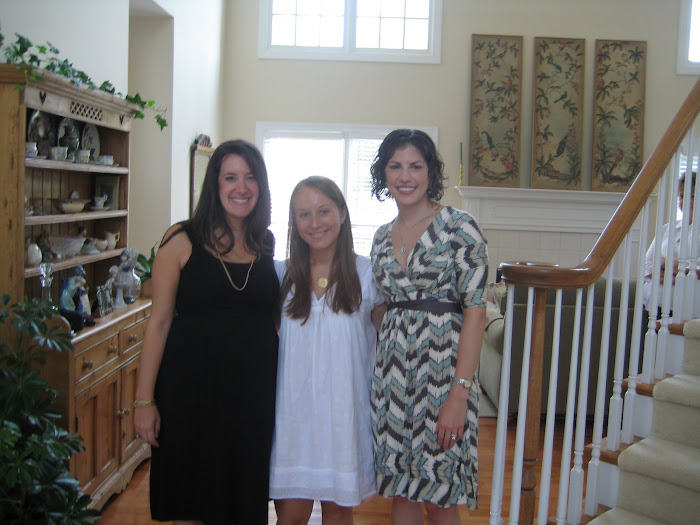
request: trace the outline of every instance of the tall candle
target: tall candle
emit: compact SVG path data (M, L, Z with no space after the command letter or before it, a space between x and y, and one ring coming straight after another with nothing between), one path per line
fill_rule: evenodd
M460 142L460 165L464 164L463 163L463 144L464 143Z

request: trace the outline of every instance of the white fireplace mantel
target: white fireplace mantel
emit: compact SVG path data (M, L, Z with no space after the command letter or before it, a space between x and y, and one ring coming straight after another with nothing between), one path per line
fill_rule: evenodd
M547 262L573 268L585 259L624 197L623 193L562 190L542 190L522 188L504 188L457 186L457 190L462 198L462 208L473 216L488 241L490 265L489 278L493 280L496 268L503 261L528 261ZM639 221L635 221L631 233L634 247L639 247ZM629 263L636 265L636 256Z
M585 191L559 190L544 190L521 188L504 188L457 186L457 190L461 196L464 209L469 212L482 229L501 230L595 233L600 234L619 205L625 194Z

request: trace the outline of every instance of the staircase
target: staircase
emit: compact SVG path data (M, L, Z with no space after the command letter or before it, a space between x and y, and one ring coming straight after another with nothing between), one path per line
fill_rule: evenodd
M592 525L658 525L662 524L685 525L697 525L700 521L700 318L684 324L685 350L682 373L662 380L653 389L653 422L651 435L625 449L619 456L620 480L617 507L602 514L588 523Z
M489 525L502 525L503 497L510 491L509 518L511 524L641 524L700 524L700 241L700 205L682 217L680 255L674 254L672 242L664 249L664 260L679 260L679 274L665 273L658 248L649 272L645 260L650 237L661 239L664 224L675 224L676 198L683 190L685 202L700 198L700 185L678 184L679 175L691 165L695 172L700 161L700 84L698 80L585 260L571 269L551 264L525 261L501 262L500 268L507 287L503 353ZM515 443L508 448L506 438L511 351L521 354L520 385ZM607 283L602 316L596 329L600 339L598 366L592 367L593 311L595 283L604 274ZM514 288L527 287L528 294L525 331L513 334ZM567 392L562 443L554 445L554 398L560 386ZM570 367L558 375L559 337L563 321L571 325ZM635 288L634 297L626 295L630 281L640 284L646 280L651 286L648 322L643 315L641 285ZM576 290L574 317L562 318L562 291ZM614 304L631 305L631 314L618 316L617 338L611 336L611 309ZM549 378L542 377L546 330L553 334L547 354L552 360ZM510 487L504 481L504 468L512 456L513 472ZM547 294L554 290L557 303L552 314L547 312ZM554 446L561 450L561 466L557 472L552 466ZM613 296L610 283L621 278L620 294ZM606 393L609 367L613 369L612 395ZM541 439L541 413L546 413L544 433ZM586 409L594 405L592 426ZM540 400L547 398L547 410L541 411ZM619 334L626 334L631 322L631 341ZM588 400L591 384L595 385L595 394ZM549 493L556 485L558 494Z

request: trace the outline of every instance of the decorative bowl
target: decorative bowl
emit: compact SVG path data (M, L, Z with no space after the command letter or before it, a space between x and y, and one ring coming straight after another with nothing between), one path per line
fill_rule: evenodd
M49 236L49 242L51 247L51 251L61 258L71 257L77 255L81 250L86 239L85 237L73 237L53 236Z
M85 205L91 201L90 199L53 199L55 206L65 213L78 213L84 210Z

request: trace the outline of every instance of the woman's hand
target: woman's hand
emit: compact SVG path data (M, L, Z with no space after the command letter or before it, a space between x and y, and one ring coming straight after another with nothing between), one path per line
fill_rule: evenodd
M467 402L469 391L461 386L455 385L451 389L447 400L440 409L436 428L437 442L444 450L448 450L462 437L466 420ZM455 436L454 440L451 436Z
M149 406L151 407L135 408L134 422L137 435L146 442L156 447L159 446L157 439L159 434L161 421L159 412L156 406Z

